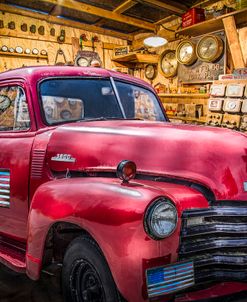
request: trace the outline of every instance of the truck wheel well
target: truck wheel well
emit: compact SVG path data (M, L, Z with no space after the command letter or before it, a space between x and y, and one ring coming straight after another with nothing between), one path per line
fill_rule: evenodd
M95 241L89 233L78 226L78 225L66 222L58 222L51 226L46 237L43 258L42 268L49 266L53 263L57 264L62 263L65 252L67 248L71 241L77 237L82 235L86 235Z
M58 276L59 281L60 279L61 267L66 250L70 243L76 238L82 236L86 236L94 242L98 246L99 250L101 250L98 244L90 234L79 226L78 225L66 222L57 222L50 228L46 238L44 249L42 266L42 270L47 273ZM121 302L127 302L123 297L119 291L119 298Z

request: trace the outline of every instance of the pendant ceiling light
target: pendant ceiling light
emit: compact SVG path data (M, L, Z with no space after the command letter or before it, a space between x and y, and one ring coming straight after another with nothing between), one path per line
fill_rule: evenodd
M168 43L168 41L164 38L156 35L154 36L149 37L145 39L144 38L144 42L143 40L145 46L150 47L159 47L164 45Z

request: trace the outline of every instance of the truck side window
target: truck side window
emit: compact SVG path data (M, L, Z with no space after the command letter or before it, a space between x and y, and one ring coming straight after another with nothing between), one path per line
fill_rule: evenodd
M30 128L30 118L25 94L22 88L18 86L8 86L4 87L0 87L0 131L21 131L26 130Z

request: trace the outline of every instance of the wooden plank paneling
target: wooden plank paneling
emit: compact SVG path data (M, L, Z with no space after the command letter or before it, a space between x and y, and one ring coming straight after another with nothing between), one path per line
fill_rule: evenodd
M9 5L3 4L0 3L0 11L16 14L18 15L18 19L21 19L20 16L30 17L39 20L45 21L51 24L57 24L59 25L71 27L99 34L106 35L126 40L133 40L132 35L129 35L111 30L104 29L97 26L91 25L86 24L75 21L65 19L50 15L48 16L44 14L35 12L28 10L17 8Z
M4 23L4 28L0 28L0 39L1 41L0 46L5 45L8 47L12 47L21 46L24 50L28 48L32 49L36 47L39 51L43 49L47 50L48 54L48 60L42 59L38 59L34 57L27 57L8 56L0 54L0 72L3 71L24 66L45 65L49 64L50 65L54 64L57 51L60 47L63 51L67 61L73 61L79 47L79 38L81 34L86 34L87 41L83 42L83 49L91 51L92 49L92 38L96 33L89 32L75 28L53 24L36 18L32 18L25 16L20 17L15 14L6 13L0 18ZM99 54L102 62L105 62L104 67L111 69L115 65L111 62L112 50L114 47L127 45L127 41L113 37L97 34L100 42L95 42L95 47ZM37 31L35 34L30 33L29 29L31 25L36 25L37 30L41 24L45 29L44 35L39 35ZM57 37L62 29L66 30L65 31L66 36L65 43L61 44L57 43ZM10 21L14 21L16 26L16 30L13 30L6 28ZM28 28L28 32L21 32L21 23L26 23ZM55 36L50 36L50 29L55 28ZM58 60L63 62L63 57L59 55Z

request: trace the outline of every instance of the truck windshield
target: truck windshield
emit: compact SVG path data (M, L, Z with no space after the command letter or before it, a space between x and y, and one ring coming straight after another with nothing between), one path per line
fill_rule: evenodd
M157 121L164 121L165 118L155 95L150 91L144 88L123 82L116 81L114 90L110 79L91 79L50 79L42 82L40 88L42 107L46 123L51 125L61 123L76 121L96 119L141 119Z

